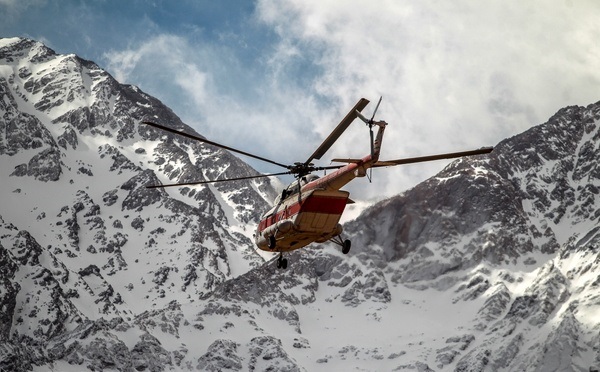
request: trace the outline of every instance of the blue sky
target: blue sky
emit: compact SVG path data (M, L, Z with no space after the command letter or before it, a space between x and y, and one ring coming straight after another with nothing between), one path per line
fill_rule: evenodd
M380 95L385 97L377 117L389 123L381 157L392 159L489 146L543 122L566 105L586 105L600 100L600 21L600 3L593 0L527 0L454 1L364 0L331 1L317 0L197 1L142 1L0 0L0 37L25 36L42 41L60 53L73 53L96 62L123 83L133 84L162 100L190 125L208 138L285 163L304 160L361 96L376 101ZM355 181L350 188L356 200L395 195L441 170L447 162L434 163L376 170L373 185L364 179ZM360 156L368 153L368 130L357 121L323 159ZM280 171L266 164L251 163L262 172ZM374 104L364 110L370 114Z

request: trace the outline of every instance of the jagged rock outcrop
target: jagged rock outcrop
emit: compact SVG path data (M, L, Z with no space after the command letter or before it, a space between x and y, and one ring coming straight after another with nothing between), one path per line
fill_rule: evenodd
M508 369L527 370L585 370L593 364L583 352L593 345L593 331L598 323L586 314L598 304L588 293L598 274L598 257L597 243L600 208L597 196L600 184L596 158L600 134L600 103L583 107L568 107L561 110L546 123L500 143L489 156L456 161L437 175L403 194L373 206L346 228L351 231L360 231L355 234L360 257L369 257L381 267L387 267L381 260L393 262L386 268L393 283L407 285L418 290L455 288L454 303L471 302L478 308L475 342L463 352L442 347L437 360L439 366L455 365L456 370L473 371Z
M600 149L600 104L560 109L548 122L501 142L490 155L457 160L435 176L400 195L374 205L344 227L353 241L350 255L343 255L334 246L316 245L287 254L289 269L277 269L275 261L258 257L249 238L254 224L276 192L267 179L173 189L147 189L145 185L257 174L248 165L224 151L139 124L144 120L158 121L175 129L194 133L172 111L134 86L121 85L94 63L72 55L59 55L34 40L0 38L0 197L3 207L0 213L0 370L28 371L35 368L107 370L372 370L462 371L507 370L592 370L600 365L598 323L600 263L600 176L597 160Z
M236 183L235 190L206 187L185 193L145 188L149 184L187 180L201 180L214 175L217 169L241 176L256 174L254 170L227 152L142 125L141 121L148 117L180 130L193 132L169 109L156 99L131 86L121 85L94 63L72 55L60 55L38 42L27 39L0 39L0 141L2 206L0 229L1 240L0 301L2 370L17 368L16 360L23 359L19 369L61 360L98 370L109 368L161 370L174 361L175 355L163 350L159 340L144 335L136 346L114 337L115 327L102 325L103 334L85 333L86 343L70 343L64 350L55 340L76 337L75 329L109 319L131 321L145 309L166 306L174 297L195 298L211 291L219 283L259 265L263 261L256 253L248 236L230 230L232 226L254 222L275 193L268 179Z

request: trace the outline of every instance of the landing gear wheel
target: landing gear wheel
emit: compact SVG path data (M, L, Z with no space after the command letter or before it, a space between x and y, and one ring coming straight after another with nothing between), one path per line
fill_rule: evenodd
M348 254L350 250L351 246L351 241L347 239L343 241L342 250L343 254Z
M276 246L276 241L275 236L271 235L270 234L269 239L268 246L271 250L275 248Z
M285 270L286 269L288 264L288 260L285 258L280 254L280 255L277 262L277 268Z
M351 241L347 239L345 240L342 239L341 235L338 235L331 239L330 240L330 241L342 247L342 250L343 254L348 254L350 250L351 246Z

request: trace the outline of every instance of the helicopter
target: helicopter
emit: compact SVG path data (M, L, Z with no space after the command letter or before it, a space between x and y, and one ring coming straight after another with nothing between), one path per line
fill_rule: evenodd
M312 243L322 243L330 241L340 246L344 254L350 253L351 241L342 238L343 228L339 222L346 206L355 202L349 197L351 193L340 189L356 177L364 177L374 168L384 167L485 154L492 151L494 147L486 147L474 150L383 161L379 160L382 142L387 123L381 120L376 122L374 118L382 99L380 98L370 119L363 115L362 111L370 101L362 97L306 161L287 165L203 138L148 121L142 123L156 128L215 146L287 169L282 172L226 179L169 184L150 185L146 188L159 188L198 185L284 175L289 174L294 175L296 180L287 186L275 199L271 208L263 214L257 226L254 236L256 246L263 251L279 253L276 266L281 269L287 269L288 261L282 254L302 248ZM370 133L370 153L361 158L336 158L331 161L346 165L314 166L313 161L322 157L357 117L368 126ZM335 170L321 178L313 172ZM378 133L372 132L375 126Z

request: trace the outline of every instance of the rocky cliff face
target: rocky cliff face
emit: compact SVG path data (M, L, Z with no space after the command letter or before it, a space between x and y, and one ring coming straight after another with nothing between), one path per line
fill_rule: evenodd
M212 291L218 284L261 264L263 260L255 253L246 225L257 220L258 214L267 208L275 192L268 179L177 190L146 189L145 185L163 182L200 180L232 173L241 176L256 174L250 167L229 153L140 125L141 120L153 120L181 130L193 131L162 103L131 86L121 85L95 64L72 55L59 55L38 42L17 38L0 40L0 181L2 207L0 211L1 308L0 369L23 368L63 356L67 350L45 352L38 348L70 332L106 333L105 328L122 324L113 320L131 321L142 311L166 306L174 299L192 299ZM96 321L113 319L98 326Z
M0 310L0 370L208 370L372 370L543 371L588 370L600 365L599 229L599 178L596 161L600 145L600 104L562 109L548 122L500 143L491 155L455 161L437 175L407 192L375 205L344 227L354 242L350 255L342 255L334 246L318 245L289 254L289 268L284 271L257 256L248 238L254 222L275 192L267 180L201 187L160 190L144 188L149 183L215 178L222 174L241 176L255 172L226 152L138 125L141 120L152 120L191 132L167 107L134 87L120 85L93 63L74 56L59 56L34 40L0 39Z
M596 293L600 273L598 248L600 207L598 196L600 184L597 161L600 144L600 103L585 107L568 107L559 111L546 123L500 143L490 156L456 161L434 177L401 195L374 206L346 227L354 231L359 253L385 269L394 285L457 293L451 303L468 302L478 311L471 320L473 340L465 351L453 352L435 360L444 366L447 362L462 371L501 370L587 370L600 362L598 338L600 301Z

